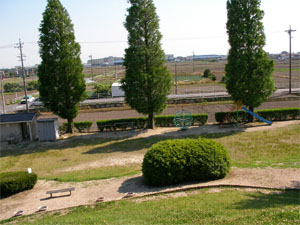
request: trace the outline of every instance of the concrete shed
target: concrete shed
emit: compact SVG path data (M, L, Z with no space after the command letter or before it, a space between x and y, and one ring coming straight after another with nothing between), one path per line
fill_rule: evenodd
M8 142L15 143L20 142L20 141L29 139L33 141L37 139L37 132L36 113L34 112L22 112L24 113L8 114L4 114L0 115L0 141L3 142Z
M121 83L117 82L115 83L113 83L111 87L111 88L112 97L124 97L125 95L124 91L121 89Z
M48 118L44 119L37 120L39 139L39 141L54 141L59 138L59 136L57 118Z

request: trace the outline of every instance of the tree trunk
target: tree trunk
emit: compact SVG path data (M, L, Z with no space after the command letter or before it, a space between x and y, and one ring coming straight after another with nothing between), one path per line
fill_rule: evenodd
M249 124L251 122L253 122L253 117L249 112L248 116L248 120ZM254 107L250 106L248 107L251 112L254 112Z
M153 113L149 113L148 118L148 128L150 129L154 129L154 117Z
M68 120L68 124L66 133L73 133L72 126L73 119L66 119Z

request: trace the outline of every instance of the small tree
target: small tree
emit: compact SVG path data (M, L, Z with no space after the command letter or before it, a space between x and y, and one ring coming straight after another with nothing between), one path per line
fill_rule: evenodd
M128 14L125 23L125 27L128 31L128 43L129 47L125 50L125 55L124 64L126 68L125 78L121 81L123 89L125 93L125 100L129 105L140 113L148 115L149 121L149 128L153 128L154 126L153 120L154 114L160 114L166 106L167 95L170 93L171 85L171 77L170 73L165 65L165 56L160 43L162 36L159 30L159 20L155 11L155 7L152 0L129 0L131 6L128 10Z
M226 73L226 87L228 92L235 101L240 101L245 105L252 111L259 106L275 91L272 73L274 69L274 64L272 60L269 60L267 53L263 49L265 42L265 37L263 29L263 25L261 21L264 13L260 8L260 0L227 0L227 14L228 18L227 25L227 32L229 36L229 41L230 47L228 58L228 62L225 69ZM253 117L249 114L249 122L253 121Z
M38 72L39 84L38 88L40 93L41 100L43 101L45 107L51 110L55 114L67 120L68 124L67 132L72 134L72 122L78 113L79 102L83 100L85 95L85 83L83 73L82 75L83 68L80 57L80 46L75 41L73 26L67 11L61 4L59 0L49 0L46 9L43 14L43 19L40 26L40 40L39 44L40 48L40 54L42 61L38 68Z

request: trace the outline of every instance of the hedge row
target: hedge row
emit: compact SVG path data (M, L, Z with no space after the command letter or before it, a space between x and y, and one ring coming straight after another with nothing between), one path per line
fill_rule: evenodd
M75 122L73 123L75 128L81 133L84 131L90 132L89 131L91 127L93 122L91 121L82 121L80 122Z
M190 181L198 181L212 179L217 179L225 177L230 168L230 158L227 149L221 144L209 139L199 138L201 139L177 139L162 141L152 146L145 155L142 166L142 170L144 179L147 184L157 186L175 184Z
M105 120L97 121L97 126L100 132L105 131L111 131L117 129L126 128L125 126L129 127L130 129L130 124L125 124L126 123L133 123L135 129L142 129L146 127L148 122L148 118L146 117L141 117L137 118L117 119L109 120ZM165 115L163 116L157 116L154 118L155 126L160 127L174 127L174 115ZM208 118L208 114L193 114L193 125L203 125L207 122ZM119 124L119 128L118 125L116 128L115 124ZM122 124L123 124L125 125L123 127Z
M1 198L9 196L13 194L18 193L25 190L32 189L36 183L37 181L37 176L35 173L19 172L7 172L5 173L1 173L0 176L0 194Z
M279 109L272 109L258 110L254 112L266 120L275 121L282 121L289 120L300 119L300 108L281 108ZM217 122L223 122L226 116L227 116L227 122L230 123L236 122L236 111L232 112L216 112L215 114L215 118ZM238 122L247 122L248 120L248 113L244 111L238 111ZM257 119L254 117L255 120L259 120Z

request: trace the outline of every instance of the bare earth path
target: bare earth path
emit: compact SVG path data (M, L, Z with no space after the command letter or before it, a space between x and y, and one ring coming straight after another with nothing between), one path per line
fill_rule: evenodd
M300 169L291 168L285 169L272 168L268 167L266 168L232 168L226 178L208 182L193 183L155 188L150 188L144 185L141 174L134 176L76 183L63 183L52 181L47 181L39 180L32 190L25 191L4 199L0 199L0 220L6 219L12 217L13 213L19 210L24 210L24 214L31 214L35 212L39 206L47 205L49 210L54 210L83 205L94 204L97 198L104 197L104 201L109 201L122 199L127 192L134 192L136 196L142 196L154 193L161 192L179 190L183 188L223 185L239 185L256 187L275 188L295 188L300 189ZM299 121L289 121L285 122L278 122L270 126L245 127L239 128L234 127L230 128L218 129L217 126L210 126L196 127L185 131L183 135L189 135L202 133L222 132L226 132L234 130L242 129L247 132L273 129L291 124L299 124ZM171 136L182 136L183 132L175 128L160 128L153 131L144 131L130 138L138 138L156 135ZM60 189L68 187L75 187L75 191L73 191L71 196L63 196L55 198L51 198L45 193L49 190ZM129 132L118 132L117 136L121 138L130 136ZM107 137L111 136L116 137L113 133L106 133ZM87 138L87 136L82 136L74 138ZM58 193L53 196L60 196Z

